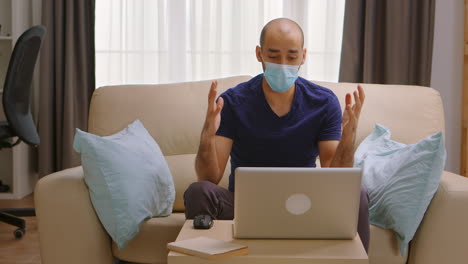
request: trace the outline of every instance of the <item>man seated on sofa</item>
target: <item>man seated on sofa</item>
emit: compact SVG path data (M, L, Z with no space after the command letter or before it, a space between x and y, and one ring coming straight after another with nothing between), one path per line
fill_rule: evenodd
M297 23L284 17L270 21L264 26L260 38L260 46L256 47L257 60L262 63L264 74L260 74L248 81L226 91L215 102L217 91L217 81L213 82L208 97L208 109L202 133L195 166L199 182L192 183L184 194L186 218L191 219L200 214L206 214L215 219L233 219L234 189L234 170L240 166L261 167L316 167L315 161L318 154L322 167L353 167L355 134L362 105L365 97L363 89L359 86L353 94L355 102L353 106L350 93L345 96L346 108L342 116L338 99L332 91L297 76L300 66L305 62L307 50L303 47L304 43L303 31ZM362 187L358 226L358 232L367 252L369 242L369 219L367 191ZM216 185L221 181L229 155L231 158L231 171L228 190Z

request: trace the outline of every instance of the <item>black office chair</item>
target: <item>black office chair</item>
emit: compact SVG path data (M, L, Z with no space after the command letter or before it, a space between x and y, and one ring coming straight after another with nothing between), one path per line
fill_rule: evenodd
M35 146L39 145L40 141L31 112L31 99L32 91L31 87L34 70L37 59L46 31L45 27L41 26L34 26L26 31L18 38L9 62L8 70L5 81L3 92L3 108L7 121L0 121L0 148L11 148L18 144L22 141L30 145ZM18 227L14 232L15 238L20 238L24 235L26 226L25 221L17 216L35 216L35 212L34 208L18 208L16 209L0 209L0 221ZM5 191L9 191L9 186L0 183L0 190Z

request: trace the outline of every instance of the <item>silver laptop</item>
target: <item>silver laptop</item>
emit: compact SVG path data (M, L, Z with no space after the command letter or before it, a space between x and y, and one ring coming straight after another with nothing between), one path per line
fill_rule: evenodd
M361 177L361 168L316 168L240 167L235 170L234 238L259 238L294 239L354 239L357 232L358 215L360 199Z

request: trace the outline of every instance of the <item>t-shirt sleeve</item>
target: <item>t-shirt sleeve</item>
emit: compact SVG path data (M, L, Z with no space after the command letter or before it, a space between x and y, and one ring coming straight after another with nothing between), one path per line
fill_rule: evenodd
M327 113L322 123L320 134L318 139L319 141L332 140L341 140L342 118L342 113L340 105L338 99L336 95L332 95L329 100L326 111Z
M232 107L226 95L222 95L219 97L223 97L224 103L223 107L221 111L221 117L220 126L215 135L222 136L235 140L235 136L236 121Z

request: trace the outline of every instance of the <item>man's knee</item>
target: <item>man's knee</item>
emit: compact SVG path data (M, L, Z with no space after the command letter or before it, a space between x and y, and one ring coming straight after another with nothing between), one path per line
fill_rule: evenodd
M215 193L216 185L208 181L193 182L187 189L184 194L185 215L187 219L193 219L196 215L201 214L205 214L209 215L213 218L216 218L217 214L216 212L217 210L217 198L215 197Z
M184 194L184 198L185 200L190 199L197 199L200 197L206 196L216 185L213 183L209 181L199 181L191 184L187 189Z

